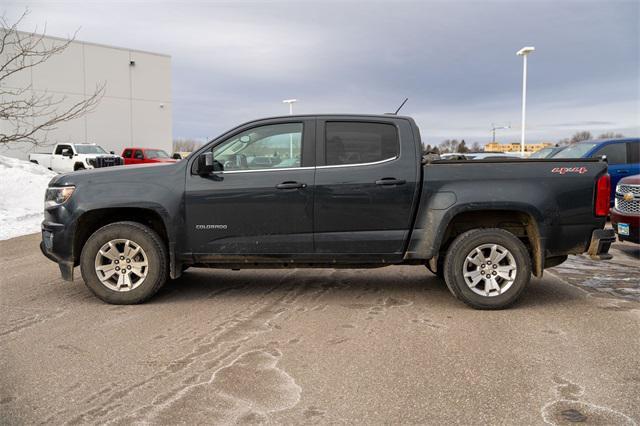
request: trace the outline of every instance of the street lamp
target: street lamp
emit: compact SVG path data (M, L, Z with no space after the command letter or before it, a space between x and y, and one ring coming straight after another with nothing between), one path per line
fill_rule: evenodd
M510 125L506 126L502 126L496 127L495 124L492 123L492 143L495 143L495 138L496 130L503 129L509 129L511 128Z
M289 114L292 115L293 113L293 103L297 102L297 99L286 99L288 100L284 100L281 102L289 104Z
M530 46L528 47L524 47L517 52L516 54L523 57L523 79L522 102L522 117L521 140L521 152L524 157L525 151L525 125L526 121L525 117L526 109L526 94L527 72L527 56L534 51L536 47Z
M293 104L298 101L296 100L298 99L287 99L282 101L283 103L287 103L289 106L289 115L293 115ZM292 134L289 134L290 144L290 155L289 159L293 159L293 139Z

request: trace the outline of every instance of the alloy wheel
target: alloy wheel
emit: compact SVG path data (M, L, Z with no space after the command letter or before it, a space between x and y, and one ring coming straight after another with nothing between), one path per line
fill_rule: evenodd
M463 275L465 282L470 289L477 294L488 297L492 297L500 295L506 292L511 287L515 280L517 272L517 266L514 257L509 250L498 244L482 244L474 249L467 255L463 265Z
M111 290L121 292L131 291L141 285L147 276L149 269L147 255L140 245L133 241L126 239L115 239L108 242L102 246L96 255L95 260L95 271L101 283Z

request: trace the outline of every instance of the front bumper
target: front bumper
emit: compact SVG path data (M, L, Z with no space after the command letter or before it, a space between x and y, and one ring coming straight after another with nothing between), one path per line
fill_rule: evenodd
M640 243L640 214L636 214L621 212L614 207L610 211L611 224L616 233L618 233L618 223L626 223L629 227L629 235L618 235L620 240L629 241L637 243Z
M601 260L610 260L613 256L608 253L610 246L616 239L616 235L613 229L599 229L593 231L590 244L589 243L588 253L592 259Z
M73 281L74 261L72 250L72 237L68 228L61 224L44 221L42 225L42 240L40 244L40 249L44 256L58 264L62 277L65 281Z

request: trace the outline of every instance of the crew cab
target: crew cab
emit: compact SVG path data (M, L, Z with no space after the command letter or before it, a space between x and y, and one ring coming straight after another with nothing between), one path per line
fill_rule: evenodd
M153 148L141 148L132 147L123 149L122 156L125 165L130 165L152 163L173 163L177 161L176 159L170 157L164 150Z
M122 158L111 153L107 153L103 148L96 144L76 144L62 143L56 145L52 153L35 153L29 154L29 161L47 168L58 173L62 173L88 169L99 168L120 165L124 164Z
M598 159L497 159L470 161L443 161L436 155L423 157L419 129L412 118L392 115L302 115L262 119L242 124L204 145L186 159L173 164L97 170L54 177L46 193L41 249L46 256L58 263L64 280L72 280L77 265L87 286L101 300L116 304L140 303L152 297L168 278L178 278L187 267L241 268L370 268L394 265L423 265L442 277L454 296L476 309L506 308L518 299L533 275L541 276L544 269L562 263L569 254L589 253L593 258L605 259L615 232L603 229L609 210L609 179L606 160Z

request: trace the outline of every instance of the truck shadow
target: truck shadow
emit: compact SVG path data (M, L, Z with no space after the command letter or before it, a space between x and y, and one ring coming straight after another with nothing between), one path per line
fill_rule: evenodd
M277 296L293 292L300 298L311 297L320 291L325 293L328 300L341 303L353 303L367 295L377 298L409 299L414 303L443 305L465 309L470 309L451 295L444 282L421 267L409 268L407 275L398 268L391 268L355 270L302 269L298 270L251 270L235 271L195 268L188 270L179 279L168 282L163 288L148 304L185 303L210 298L221 300L227 299L236 301L244 299L249 300L269 294ZM559 284L546 278L533 280L521 298L514 306L520 309L527 309L553 305L566 305L586 296L579 290L564 284Z

